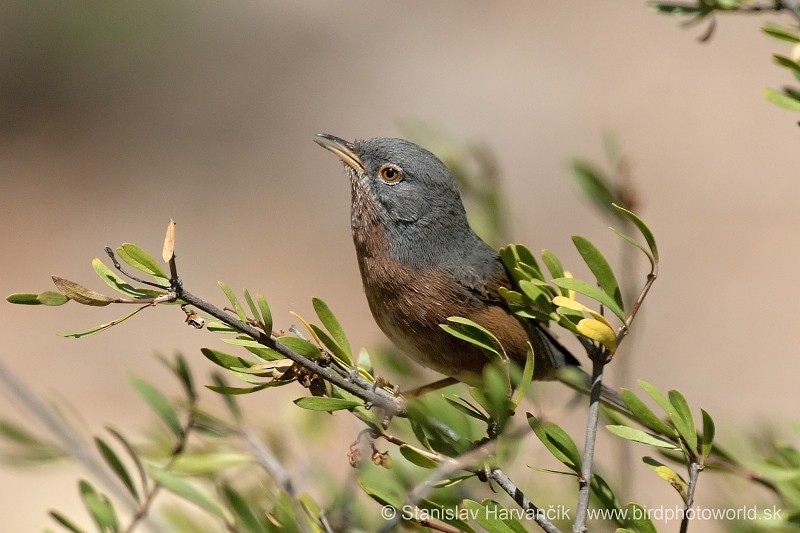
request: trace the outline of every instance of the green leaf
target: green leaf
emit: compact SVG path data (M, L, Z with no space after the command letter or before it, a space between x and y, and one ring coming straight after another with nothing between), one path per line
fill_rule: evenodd
M715 433L715 425L713 419L703 408L701 410L703 425L702 443L701 456L704 458L708 456L712 450Z
M240 395L249 394L260 391L266 388L282 384L281 382L268 382L252 387L241 388L222 385L205 385L206 388L214 392L225 395Z
M587 196L603 214L615 217L620 216L612 208L613 203L619 203L617 196L614 192L612 187L602 173L589 164L579 160L573 160L571 164L571 169L573 177Z
M233 308L239 319L243 322L248 323L248 319L240 303L232 290L228 285L221 281L219 281L218 284L230 302Z
M91 484L84 480L80 480L79 485L79 489L84 505L95 523L100 532L114 532L118 530L118 523L115 511L108 498L97 492Z
M648 456L642 458L643 462L657 474L661 478L666 481L676 490L686 504L688 486L681 476L674 471L674 470L653 458Z
M534 351L530 342L529 341L526 356L526 361L523 369L523 373L516 390L511 401L512 409L516 409L523 399L532 382L535 364Z
M768 87L764 89L764 97L770 102L782 108L792 111L800 111L800 101L792 95L786 92L782 92Z
M62 278L56 276L52 276L52 280L61 293L68 298L80 304L92 306L105 306L113 302L114 299L85 287L75 282Z
M620 392L623 401L637 420L639 422L649 429L659 434L665 435L673 438L677 437L677 432L660 418L637 396L630 389L622 388Z
M489 418L471 404L469 402L458 396L454 396L454 398L445 397L446 401L455 408L465 414L482 422L488 422Z
M576 444L568 434L556 424L549 422L540 422L532 413L527 413L527 417L529 424L536 435L556 459L576 473L580 474L582 467L582 460Z
M60 293L52 291L48 291L40 294L34 293L13 293L6 297L6 301L13 304L26 305L62 305L68 301L67 297ZM55 295L58 300L53 299ZM52 300L53 303L48 303Z
M262 325L264 330L267 335L271 335L273 326L273 321L270 309L266 300L264 296L260 294L256 294L256 301L261 312L262 321Z
M638 383L643 390L661 407L671 420L678 416L672 403L653 385L643 380L638 380Z
M392 507L397 510L401 510L405 502L405 490L399 484L395 477L387 474L385 469L368 465L364 468L360 469L360 474L357 481L359 485L365 493L382 505L387 505Z
M455 328L446 324L440 324L440 327L453 336L484 349L498 356L502 359L507 360L498 340L492 333L482 326L473 321L461 317L454 316L446 318L449 322L457 324Z
M38 446L42 444L42 442L39 438L22 426L10 420L0 419L0 434L10 441L23 446Z
M162 281L168 282L169 277L161 268L156 260L146 252L134 244L130 243L124 243L116 250L121 259L129 265L141 271L152 275Z
M422 468L431 469L438 467L439 463L428 456L425 452L407 444L402 444L400 447L400 453L410 462Z
M502 370L493 365L485 365L483 372L484 391L489 404L488 412L496 424L498 433L502 431L506 424L511 414L509 402L509 397L511 393L507 366Z
M661 439L638 429L626 426L618 425L609 425L605 427L613 434L625 439L662 448L674 450L680 450L681 448L670 442Z
M84 330L67 332L59 332L58 335L63 337L74 338L80 338L93 335L102 332L125 321L144 309L150 307L149 305L145 305L119 318Z
M648 245L653 259L655 263L658 263L659 256L655 239L652 233L645 223L635 214L627 209L618 205L614 204L614 206L621 214L627 218L639 229Z
M490 507L474 500L466 499L462 501L462 507L469 511L469 516L473 518L477 523L489 533L515 533L517 532L500 517L504 516L512 516L511 512L503 508L494 505Z
M50 510L49 515L62 526L64 527L73 533L85 533L85 530L78 527L75 523L70 520L63 514L55 510Z
M242 494L226 483L222 485L222 494L228 504L228 508L232 510L236 519L237 531L241 531L245 533L266 533L271 531L267 524L263 514L253 503L248 501Z
M233 368L248 368L256 364L255 363L246 359L209 348L202 348L201 352L207 359L221 367L230 370Z
M615 300L595 285L579 279L565 277L553 279L552 282L559 287L577 292L597 301L614 313L621 320L625 320L624 312L618 305Z
M796 78L800 80L800 63L788 57L781 55L774 54L773 57L773 61L777 64L785 68L789 69Z
M129 381L135 390L156 413L172 432L180 439L183 435L184 431L175 411L163 393L149 383L135 376L130 376Z
M163 292L159 291L135 288L128 283L105 265L98 257L92 260L92 266L99 277L110 287L121 293L139 298L149 298L163 294Z
M657 533L656 529L649 518L647 510L640 505L633 503L629 503L626 508L627 511L626 516L628 516L628 521L637 533Z
M591 494L596 502L604 509L611 511L608 515L620 526L624 525L622 521L622 514L619 510L620 506L619 502L608 483L597 473L592 473L590 485Z
M336 410L351 409L363 405L363 402L354 400L338 398L308 396L296 399L294 402L299 407L310 410L331 412Z
M307 340L291 336L281 336L276 339L276 341L285 347L308 359L319 359L322 354L319 348Z
M259 310L252 298L248 290L244 289L243 293L247 304L253 317L260 327L264 327L262 318Z
M668 396L677 416L669 416L681 436L691 451L693 455L702 453L698 450L697 443L697 432L691 410L684 396L678 390L670 390Z
M334 356L342 361L346 366L350 367L352 366L351 355L344 349L324 330L313 324L309 324L310 327L319 340Z
M317 315L335 342L341 349L346 357L338 356L342 359L349 365L351 365L352 357L352 353L350 344L340 324L326 303L318 298L312 298L313 307Z
M147 476L141 459L129 441L118 431L114 428L106 425L106 430L121 444L136 467L139 474L141 487L143 492L147 492Z
M150 476L161 486L167 490L198 506L212 515L224 520L227 520L226 514L220 506L202 492L193 484L182 477L162 468L152 467L148 469Z
M542 251L541 256L543 262L547 268L552 278L558 278L565 277L563 267L557 256L549 250L546 249ZM561 294L567 296L565 291Z
M600 251L587 239L577 235L572 237L573 243L583 259L595 277L600 286L607 295L614 299L620 309L624 309L623 301L619 285L614 273L609 264Z
M627 242L642 251L649 261L651 266L651 271L655 265L654 260L649 250L645 248L642 244L637 241L632 237L611 227L610 230Z
M793 30L773 23L767 23L762 26L761 30L765 33L777 39L795 44L800 42L800 34Z
M208 475L220 472L228 468L247 464L253 461L251 455L247 453L225 452L218 452L183 454L176 456L170 467L170 471L176 474L197 475Z
M139 494L127 470L120 459L105 441L99 437L94 437L95 444L106 463L117 476L135 499L139 501Z

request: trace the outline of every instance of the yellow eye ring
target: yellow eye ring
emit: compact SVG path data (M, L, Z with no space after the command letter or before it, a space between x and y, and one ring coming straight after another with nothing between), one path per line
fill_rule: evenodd
M382 181L390 185L395 184L401 180L402 176L402 172L400 168L394 165L390 164L386 164L381 166L378 170L378 175Z

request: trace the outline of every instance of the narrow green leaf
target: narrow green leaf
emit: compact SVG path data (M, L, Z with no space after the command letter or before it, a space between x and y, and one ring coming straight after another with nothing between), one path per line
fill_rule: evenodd
M454 396L454 398L444 397L449 404L461 412L482 422L488 422L488 417L466 400L458 396Z
M309 324L309 325L314 333L319 339L322 344L336 357L341 360L344 364L350 367L353 365L349 353L344 349L324 330L314 324Z
M609 215L613 217L620 216L612 209L612 204L619 201L611 185L601 172L588 163L578 160L573 160L570 166L573 177L584 192L588 199L605 215Z
M222 494L227 502L229 507L233 512L236 520L237 530L246 533L266 533L271 531L267 524L263 514L253 503L248 501L244 496L227 483L222 485Z
M549 272L551 278L560 278L565 277L563 267L558 257L554 253L546 249L542 251L541 256L542 260ZM562 291L562 295L566 295L566 293Z
M655 386L643 380L638 380L638 383L643 390L660 406L669 417L671 419L678 416L672 404L662 392L658 390Z
M219 385L205 385L206 388L214 392L225 395L240 395L249 394L260 391L266 388L282 384L283 383L274 381L265 383L252 387L248 387L242 388Z
M94 441L97 448L106 463L122 482L134 499L139 500L139 494L127 470L122 462L116 454L104 440L99 437L94 437Z
M676 446L672 443L661 439L638 429L620 425L609 425L605 427L613 434L625 439L662 448L674 450L680 450L680 447Z
M133 267L141 271L149 274L168 282L169 277L161 268L158 262L152 256L136 245L131 243L125 243L117 248L117 253L124 262Z
M532 382L535 362L533 347L529 341L526 356L526 361L523 369L523 373L519 383L511 401L513 410L517 408L521 402Z
M176 474L195 475L207 475L220 472L224 469L236 466L244 465L253 462L251 454L240 452L209 452L207 453L198 453L182 454L176 457L170 467L170 471Z
M248 323L248 319L238 299L232 290L228 285L221 281L219 281L218 284L228 299L232 306L239 319L243 322Z
M699 455L703 452L698 449L697 432L691 410L684 396L678 390L669 390L668 397L677 414L676 418L671 416L672 421L679 433L694 455Z
M789 69L796 78L800 79L800 63L786 56L775 54L773 57L773 61L777 64L785 68Z
M135 376L130 376L129 381L135 390L156 413L167 426L178 438L182 437L184 431L178 418L177 414L163 393L149 383Z
M54 520L67 529L73 533L87 533L82 529L64 515L58 511L54 510L50 510L49 514Z
M626 388L621 388L620 393L623 401L637 420L639 422L649 429L659 434L665 435L673 438L677 437L677 432L660 418L637 396L630 390Z
M457 324L456 328L445 324L440 324L440 327L455 337L466 341L482 348L503 358L499 341L492 333L482 326L471 320L461 317L453 316L446 319L450 322Z
M67 332L59 332L58 335L63 337L74 338L80 338L93 335L102 332L125 321L144 309L150 307L149 305L145 305L119 318L84 330Z
M281 336L275 340L287 348L308 359L319 359L322 354L319 348L307 340L291 336Z
M614 207L624 216L632 222L642 234L649 247L654 262L657 263L659 259L657 247L655 239L651 231L645 223L635 214L629 210L614 203Z
M701 409L703 425L702 443L701 456L704 458L708 456L712 450L715 433L715 425L711 416L703 409Z
M647 258L651 266L651 271L655 265L654 260L649 250L645 248L642 244L637 241L632 237L624 233L619 231L612 227L609 228L609 229L624 240L639 249Z
M106 426L106 430L121 444L136 467L140 478L140 484L142 488L142 492L147 492L147 478L143 463L139 455L127 439L116 429L110 426Z
M559 287L577 292L597 301L614 313L621 320L625 321L625 316L624 312L618 305L615 300L598 287L588 282L578 279L565 277L553 279L552 282Z
M576 235L572 237L574 245L595 277L600 286L607 295L614 299L620 309L624 309L623 301L619 285L614 273L608 262L597 247L587 239L581 236Z
M488 413L495 422L498 432L501 432L505 426L510 416L510 407L508 399L510 395L510 383L507 366L501 369L494 365L485 365L483 372L484 391L490 406Z
M261 316L263 321L263 329L267 335L271 335L273 326L273 321L270 309L266 300L264 296L260 294L256 294L256 301L261 312Z
M507 510L494 507L490 510L483 504L473 500L467 499L462 501L462 507L468 510L471 517L483 528L489 533L516 533L514 529L503 521L500 517L507 516L511 516L511 512Z
M219 366L228 370L235 368L248 368L256 364L255 362L236 356L232 355L216 350L208 348L202 348L201 352L206 358Z
M635 503L629 503L626 508L629 522L637 533L657 533L656 529L649 517L649 514L643 506Z
M795 44L800 42L800 34L794 30L772 23L767 23L762 26L761 30L765 33L777 39Z
M264 328L263 320L260 314L260 311L253 300L248 290L244 289L243 293L245 298L245 300L253 317L262 329Z
M400 447L400 453L410 462L422 468L431 469L438 467L439 463L431 458L424 452L407 444L402 444Z
M155 467L151 467L149 470L150 475L160 486L198 506L212 515L224 520L227 519L226 514L220 506L202 492L193 484L188 481L184 478L164 469Z
M608 515L620 526L624 525L622 521L622 513L620 512L620 504L612 489L604 479L596 473L592 473L590 485L591 494L597 503L604 509L611 511Z
M107 531L113 532L118 530L118 523L115 511L108 498L97 492L91 484L84 480L80 480L79 485L79 489L84 505L101 533Z
M361 469L357 482L365 493L382 505L388 505L399 511L403 506L405 502L405 491L393 476L386 475L385 470L371 467Z
M310 410L333 412L337 410L352 409L364 404L360 401L339 398L321 397L316 397L310 396L296 399L294 402L299 407Z
M42 440L22 426L10 420L4 419L0 419L0 434L10 441L23 446L39 446L43 444Z
M536 435L556 459L576 473L580 474L582 466L582 461L580 453L575 443L572 439L564 430L554 423L548 422L540 422L532 413L527 413L527 417L529 424Z
M768 87L763 90L764 96L768 101L782 108L792 111L800 111L800 101L792 95L786 92L782 92L772 88Z
M97 274L108 286L122 294L124 294L139 298L150 298L164 293L159 291L135 288L128 283L105 265L98 257L92 260L92 266Z
M46 305L55 306L62 305L70 300L60 292L51 291L47 291L42 293L15 293L6 297L6 301L13 304L30 305Z
M352 353L350 344L340 324L326 303L318 298L313 298L312 302L315 312L333 339L345 354L345 357L340 357L349 364L352 360Z

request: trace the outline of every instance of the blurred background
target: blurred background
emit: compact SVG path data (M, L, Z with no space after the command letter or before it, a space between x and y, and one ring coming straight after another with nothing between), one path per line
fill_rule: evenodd
M795 316L798 210L800 156L796 117L764 101L761 89L790 81L770 61L770 53L789 53L757 30L761 23L780 16L723 18L710 44L697 43L698 29L684 31L674 19L655 14L642 2L277 2L136 2L7 0L0 5L0 244L4 250L0 293L49 290L53 273L102 290L89 262L107 245L134 242L158 255L168 219L178 221L177 259L184 282L197 294L222 303L217 281L267 295L278 327L286 329L293 321L288 310L312 317L311 296L322 297L337 314L355 348L386 342L371 318L360 283L349 230L349 186L337 160L311 142L318 131L349 138L399 135L402 121L421 120L459 140L485 142L496 154L508 200L511 239L535 249L550 248L569 265L580 265L569 236L582 233L614 258L621 246L569 177L568 162L576 156L604 162L603 135L614 134L629 160L642 215L656 234L662 258L661 275L646 303L629 353L632 375L665 389L676 388L715 416L721 439L775 424L787 429L800 404ZM184 352L202 379L211 366L197 350L220 343L211 335L186 328L178 308L150 310L103 334L77 341L56 336L56 332L84 328L121 316L120 309L19 307L1 302L0 309L1 360L37 392L84 419L86 431L99 431L107 421L136 432L153 418L126 382L132 374L175 388L152 354ZM0 516L17 531L37 530L48 524L46 509L77 506L76 468L30 471L1 467ZM246 399L254 423L273 426L306 417L283 396L264 392ZM336 442L308 443L309 449L327 450L326 463L346 465L345 451L360 426L342 415L326 427L342 435ZM25 421L12 398L0 395L0 416ZM297 462L296 476L315 465L312 452ZM676 503L666 488L650 501ZM719 530L720 524L700 524L698 530ZM714 502L700 490L699 505ZM663 485L646 471L646 484Z

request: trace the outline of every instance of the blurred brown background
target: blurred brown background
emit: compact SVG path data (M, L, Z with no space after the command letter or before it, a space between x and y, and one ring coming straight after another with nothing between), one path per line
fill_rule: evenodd
M50 289L49 276L55 273L101 289L88 262L103 255L102 246L131 241L158 253L167 220L178 220L178 256L182 277L195 293L222 301L217 279L267 295L280 328L292 323L288 310L311 316L311 296L323 297L338 314L355 347L383 342L363 297L349 233L349 188L336 160L311 142L320 130L347 138L398 135L398 120L420 118L464 139L486 140L500 159L510 206L513 239L534 249L551 248L575 266L570 234L584 234L613 256L620 245L568 178L567 161L577 155L603 161L602 134L613 131L631 160L644 216L657 236L664 263L636 332L631 374L664 388L676 388L715 415L722 439L743 430L756 432L766 419L787 427L800 404L795 312L800 152L796 117L763 101L761 89L788 82L786 72L770 64L770 54L788 52L757 30L764 18L724 17L711 44L701 45L673 19L651 13L643 2L415 2L399 4L367 2L35 2L12 0L0 4L0 243L4 250L0 294ZM144 427L151 415L126 383L130 372L173 387L152 354L181 351L193 360L200 377L210 368L197 348L218 343L212 336L183 327L178 310L155 309L103 334L78 341L56 337L55 332L87 327L122 315L119 309L17 307L0 303L1 358L36 391L79 412L93 432L109 421L133 430ZM58 474L0 469L0 516L18 532L42 529L47 507L67 508L77 501L74 470L60 467ZM290 405L278 416L275 397L263 393L247 400L258 423L305 416ZM337 416L344 435L339 444L326 443L333 463L340 462L358 424ZM12 399L0 395L0 415L21 418ZM667 490L654 503L674 498Z

